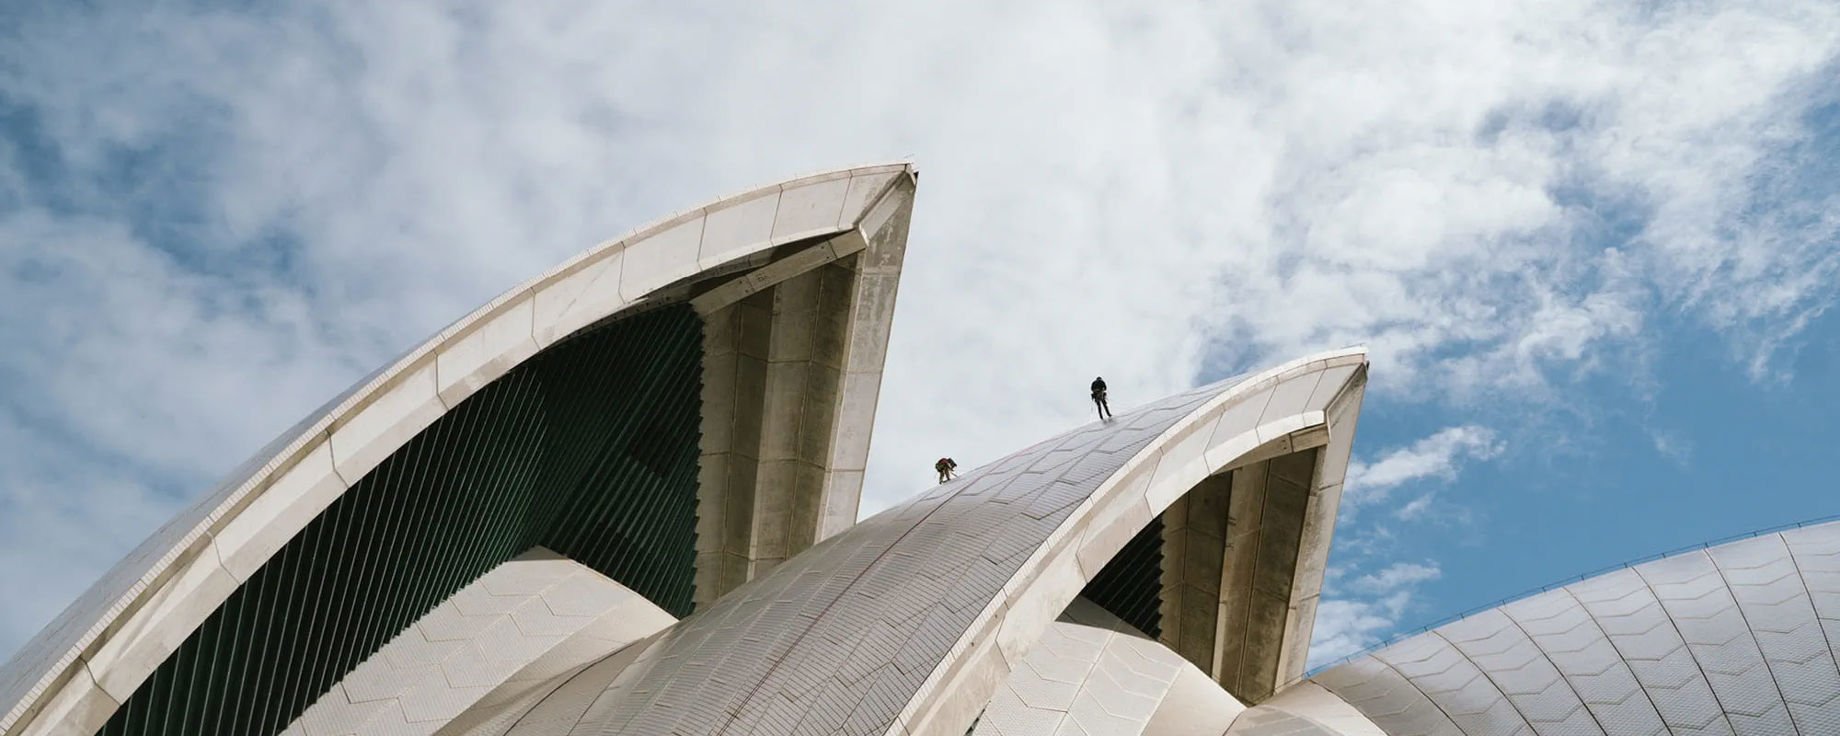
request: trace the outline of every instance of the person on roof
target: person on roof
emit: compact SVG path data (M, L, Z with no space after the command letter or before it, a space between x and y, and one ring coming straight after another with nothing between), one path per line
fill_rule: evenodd
M1107 386L1102 377L1096 377L1091 385L1091 397L1100 415L1102 421L1112 417L1107 398Z
M954 477L957 465L955 461L948 457L941 457L935 464L935 469L939 476L939 482L943 484Z

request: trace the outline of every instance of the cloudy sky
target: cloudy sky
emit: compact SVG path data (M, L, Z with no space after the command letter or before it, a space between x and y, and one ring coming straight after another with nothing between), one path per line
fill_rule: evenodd
M971 467L1086 419L1085 381L1105 374L1120 408L1306 351L1366 342L1375 362L1318 634L1318 663L1447 615L1587 570L1703 540L1834 514L1840 336L1840 6L1829 0L1658 3L1407 1L813 3L398 2L0 4L0 592L0 658L6 657L147 532L259 445L366 372L491 296L607 237L725 192L835 165L911 158L923 174L864 506L875 511L929 484L931 459L949 453Z

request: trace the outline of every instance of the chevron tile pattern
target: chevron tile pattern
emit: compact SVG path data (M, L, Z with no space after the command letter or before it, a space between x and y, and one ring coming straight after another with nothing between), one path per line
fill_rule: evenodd
M1107 424L1094 424L1032 447L868 520L774 569L772 574L744 585L675 627L605 696L616 704L599 722L608 734L722 733L736 724L750 724L754 732L875 734L885 730L986 604L996 598L1021 564L1097 486L1166 428L1223 389L1219 384L1168 399Z
M651 625L637 627L646 634L670 624L674 619L638 594L586 567L540 547L497 567L450 598L386 644L307 709L284 733L294 736L409 735L432 734L476 704L522 679L547 679L548 673L527 673L528 665L610 615ZM609 651L626 642L606 641Z
M1160 707L1177 707L1191 712L1191 721L1211 716L1223 730L1242 707L1178 654L1085 599L1077 599L1059 621L1052 625L1001 687L977 723L972 736L1136 736L1144 733ZM1215 691L1216 698L1208 701L1181 698L1174 686L1185 672Z
M1808 736L1840 733L1840 669L1833 644L1840 619L1840 522L1762 536L1671 556L1568 585L1448 624L1321 673L1313 679L1363 712L1390 734L1651 736L1661 734L1704 736Z

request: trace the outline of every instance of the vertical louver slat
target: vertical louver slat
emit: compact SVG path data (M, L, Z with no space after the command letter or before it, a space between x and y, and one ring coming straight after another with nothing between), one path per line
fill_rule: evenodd
M273 561L275 582L266 593L264 606L265 620L260 650L267 655L258 660L255 680L252 685L247 721L247 732L258 733L266 730L269 707L277 695L275 683L283 659L279 654L284 647L285 631L292 613L288 604L289 593L294 584L294 549L284 548L278 552Z
M210 679L217 652L215 643L222 619L221 613L213 613L200 628L202 645L193 651L193 665L187 681L188 697L179 721L179 733L195 734L201 732L201 720L210 692Z
M1152 638L1161 635L1160 619L1163 523L1159 515L1127 543L1120 551L1088 584L1081 594Z
M616 579L678 616L688 613L694 577L695 507L700 409L702 322L692 310L679 304L595 326L559 342L478 392L413 438L351 487L235 591L125 703L99 733L116 736L277 733L356 666L453 593L536 543L548 546Z
M252 672L258 661L255 656L260 638L260 619L264 612L260 605L263 592L272 573L265 565L239 591L242 595L236 659L228 683L234 683L228 691L225 701L225 722L220 733L248 733L240 720L248 711L247 696Z
M286 718L297 706L298 694L306 677L307 657L306 644L311 641L310 633L318 613L317 596L323 586L310 584L298 586L291 603L295 608L295 621L282 657L286 665L279 695L271 715L271 722ZM311 582L319 579L319 560L311 554L321 528L317 525L310 524L303 530L304 540L296 555L298 565L297 574L303 581Z
M310 548L313 555L322 558L326 572L320 583L326 589L326 604L322 613L324 622L310 645L312 651L311 676L302 699L308 703L318 694L328 690L337 676L335 643L337 634L345 628L351 601L353 580L346 574L346 560L332 553L335 546L342 543L354 522L351 511L355 506L335 503L312 524L324 527L324 532ZM296 712L307 707L304 703L296 708Z

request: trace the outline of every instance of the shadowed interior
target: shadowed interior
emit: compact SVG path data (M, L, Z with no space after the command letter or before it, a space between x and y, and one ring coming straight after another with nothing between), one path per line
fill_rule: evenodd
M1152 638L1161 634L1162 579L1164 523L1159 515L1132 539L1084 588L1081 595Z
M279 732L318 697L395 635L477 577L538 544L564 554L622 583L678 617L689 614L694 584L697 470L703 325L688 305L673 305L589 328L544 350L472 396L410 440L323 511L230 596L132 695L101 730L105 734L242 734Z
M1285 638L1300 541L1318 457L1314 448L1278 456L1206 478L1148 524L1092 579L1080 594L1140 631L1174 649L1240 699L1254 703L1270 696L1276 685L1280 642Z

